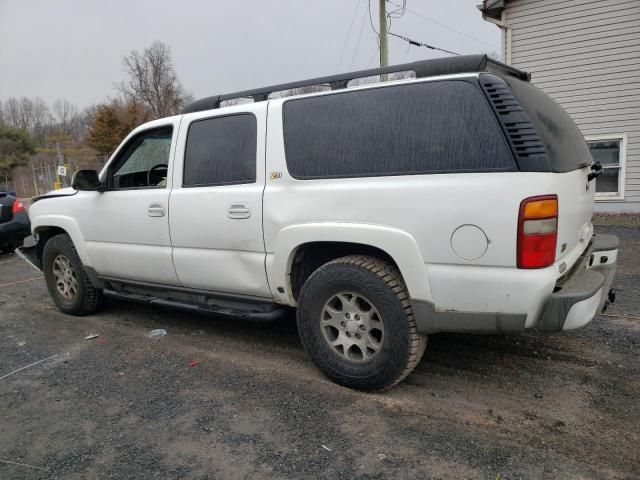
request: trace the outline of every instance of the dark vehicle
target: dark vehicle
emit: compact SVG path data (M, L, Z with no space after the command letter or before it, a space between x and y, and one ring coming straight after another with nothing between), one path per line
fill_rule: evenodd
M26 208L22 202L17 198L13 192L7 192L0 186L0 250L5 253L13 252L17 248L23 245L24 238L30 235L30 224Z

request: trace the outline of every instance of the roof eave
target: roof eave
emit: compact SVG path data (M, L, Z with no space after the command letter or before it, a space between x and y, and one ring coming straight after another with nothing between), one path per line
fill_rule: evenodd
M478 9L482 12L484 18L490 18L496 20L501 20L502 14L503 8L504 10L506 0L483 0L483 4L478 5Z

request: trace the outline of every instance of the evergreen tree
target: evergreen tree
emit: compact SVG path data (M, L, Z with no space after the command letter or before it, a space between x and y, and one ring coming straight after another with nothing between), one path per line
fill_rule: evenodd
M35 154L35 148L33 143L27 132L21 129L7 127L0 125L0 176L5 176L10 178L12 169L27 164L29 160L30 155Z
M122 140L124 127L122 123L118 118L114 107L107 105L102 105L97 108L95 116L89 130L87 144L98 152L102 154L108 155L112 153Z

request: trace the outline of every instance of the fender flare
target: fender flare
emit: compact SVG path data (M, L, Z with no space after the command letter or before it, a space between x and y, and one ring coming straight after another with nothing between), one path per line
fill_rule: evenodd
M413 236L405 231L392 227L370 224L335 222L317 222L290 226L281 230L278 235L274 252L267 254L266 263L269 283L276 301L292 306L296 304L292 294L290 278L291 266L297 250L301 245L317 242L340 242L361 244L379 248L388 254L396 263L403 277L410 297L431 301L432 297L426 266L421 252ZM284 287L284 292L279 291L279 287Z
M70 237L74 245L78 255L84 266L92 266L88 255L83 235L82 236L78 223L72 218L67 216L50 214L37 215L32 221L31 219L32 232L35 234L52 227L63 229Z

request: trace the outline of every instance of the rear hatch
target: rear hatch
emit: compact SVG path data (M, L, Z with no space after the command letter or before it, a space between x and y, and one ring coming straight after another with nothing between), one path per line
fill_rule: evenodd
M511 77L504 79L524 109L542 144L544 151L538 163L530 162L524 170L551 172L552 179L551 191L540 194L558 194L558 235L556 257L557 261L567 257L576 258L587 246L593 231L592 222L595 182L589 182L588 178L593 160L589 149L582 134L567 112L557 103L541 90L530 83Z
M13 218L12 208L15 198L4 193L0 192L0 223L5 223L9 221Z
M556 260L560 260L572 253L577 257L587 246L593 234L592 220L595 185L593 181L588 183L587 177L591 170L588 166L577 170L565 173L558 173L554 188L558 198L558 235L556 255ZM571 263L566 266L571 267ZM580 251L575 252L576 248Z

